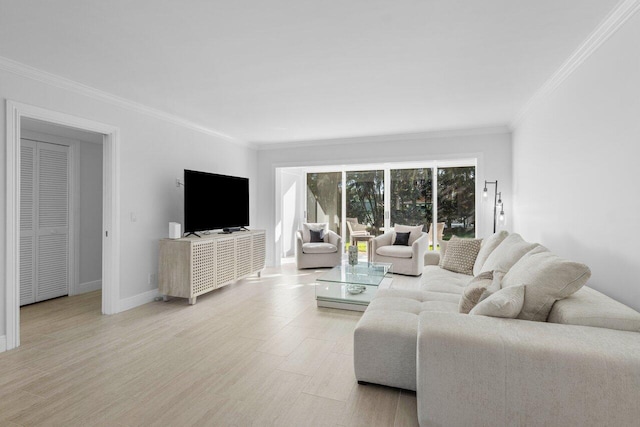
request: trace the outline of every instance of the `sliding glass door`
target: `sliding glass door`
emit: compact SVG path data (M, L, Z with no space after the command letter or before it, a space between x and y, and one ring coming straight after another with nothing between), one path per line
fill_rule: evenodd
M475 237L475 167L449 167L447 168L438 168L437 186L438 202L438 222L444 222L444 234L443 239L448 240L454 235L461 237Z
M434 162L425 162L417 167L397 168L372 167L371 169L343 170L327 172L307 172L306 222L327 222L330 229L341 235L346 249L350 242L350 228L362 233L376 236L390 230L395 224L412 225L422 225L425 232L433 231L431 241L449 240L453 235L464 237L475 237L475 203L476 167L471 165L441 164Z
M367 171L346 171L346 221L361 224L366 224L368 233L376 236L384 232L384 170L371 170Z
M342 234L342 172L327 172L325 173L307 173L307 190L306 213L307 222L313 223L320 222L325 222L329 224L329 229L340 235Z
M423 225L423 230L427 232L433 219L433 191L432 168L418 168L414 169L390 169L390 199L389 203L390 221L391 227L395 224L412 225Z

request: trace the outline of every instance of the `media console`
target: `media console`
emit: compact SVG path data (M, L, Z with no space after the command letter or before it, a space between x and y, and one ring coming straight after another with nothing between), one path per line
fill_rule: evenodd
M178 239L164 239L160 240L159 259L159 290L166 300L170 297L180 297L189 299L189 304L195 304L198 296L255 273L259 275L265 264L266 236L264 229L247 231L235 232L231 234L211 234L196 238L192 236Z

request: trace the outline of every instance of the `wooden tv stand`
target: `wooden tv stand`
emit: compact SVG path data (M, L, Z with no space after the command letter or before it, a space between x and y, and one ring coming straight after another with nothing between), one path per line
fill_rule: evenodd
M193 236L176 239L164 239L160 240L159 259L159 290L166 301L170 297L180 297L189 299L189 304L195 304L198 296L255 273L259 275L265 264L266 235L264 230L253 230L236 232L229 234L208 234L201 237Z

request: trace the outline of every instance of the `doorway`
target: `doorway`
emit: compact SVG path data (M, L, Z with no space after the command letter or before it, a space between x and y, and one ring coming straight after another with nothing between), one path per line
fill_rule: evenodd
M6 307L7 351L20 345L20 284L22 271L20 263L21 197L21 150L22 124L30 121L37 121L69 131L82 131L98 134L102 139L102 156L103 160L102 185L101 263L102 291L101 310L103 314L112 314L118 312L119 290L118 285L119 265L119 130L115 127L90 120L29 105L7 100L6 110L7 118L7 155L6 159L7 175L7 204L6 227L7 233L5 258L6 272Z
M102 280L102 203L103 135L55 125L40 121L24 118L21 123L20 242L20 305L24 306L63 296L71 296L93 291L100 293Z

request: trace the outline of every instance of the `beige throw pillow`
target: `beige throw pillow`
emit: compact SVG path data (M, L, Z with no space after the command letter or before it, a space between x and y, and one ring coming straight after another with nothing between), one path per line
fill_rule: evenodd
M496 270L492 272L493 278L492 282L488 288L483 292L479 299L478 303L481 302L493 294L497 292L502 289L501 283L505 273L501 271Z
M405 225L400 225L396 224L393 229L392 242L395 242L395 237L396 239L395 233L403 233L410 232L408 246L410 246L421 236L423 229L422 225L413 226Z
M464 289L460 299L458 308L460 313L467 314L470 312L479 301L482 295L491 285L493 281L493 272L484 272L479 275L475 276L466 286Z
M522 309L525 297L525 291L524 286L514 286L516 287L504 288L498 291L479 303L470 311L469 315L479 315L504 318L517 318Z
M473 273L476 276L482 272L488 270L483 270L483 266L489 256L500 244L504 240L508 237L509 233L506 230L502 230L482 240L481 247L475 262L474 264Z
M538 243L531 243L524 241L520 235L514 232L504 239L490 254L482 266L481 271L493 271L498 270L506 273L514 264L528 252L539 245Z
M458 273L464 274L473 275L473 267L478 253L480 249L481 241L480 239L464 239L454 236L448 242L447 247L441 266L444 269Z
M324 230L324 241L328 243L328 223L302 223L302 231L303 243L310 243L310 230Z
M509 271L505 276L502 283L503 288L525 285L525 297L524 306L518 318L527 320L540 321L546 321L553 304L557 301L565 298L579 290L591 276L591 270L584 264L563 259L541 246L531 251L521 258Z

